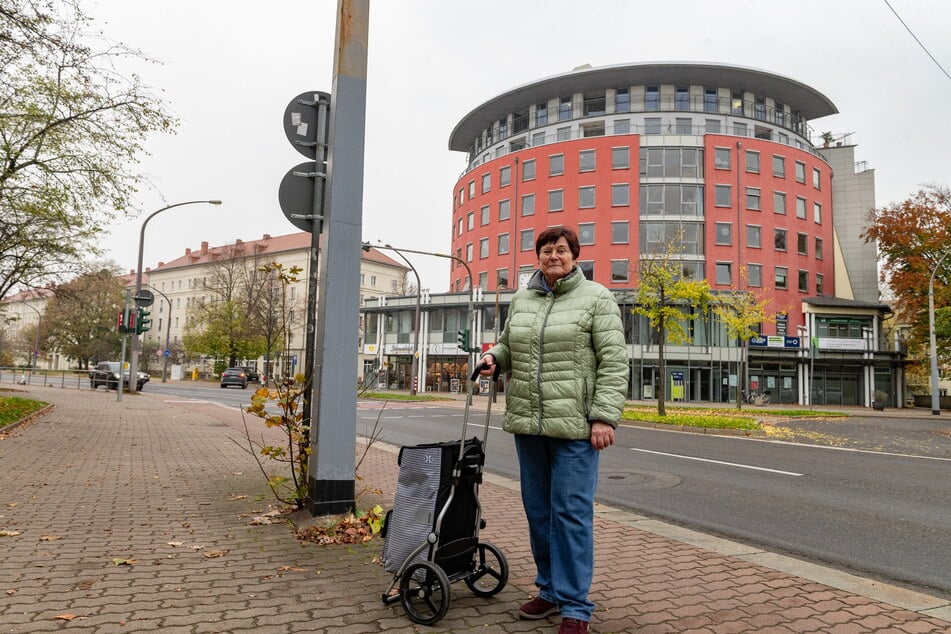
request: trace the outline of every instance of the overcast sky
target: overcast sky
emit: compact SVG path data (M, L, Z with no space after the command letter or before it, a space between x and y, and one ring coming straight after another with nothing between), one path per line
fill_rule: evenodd
M594 66L661 61L701 61L758 68L803 82L830 98L841 114L810 122L816 133L847 134L856 147L856 158L875 170L877 206L902 201L924 184L951 184L951 81L925 53L882 0L802 0L792 3L745 0L726 4L697 0L640 1L371 0L363 239L429 251L449 252L452 186L465 167L465 155L447 150L450 131L473 108L508 89L587 64ZM193 205L167 211L150 221L145 239L145 267L172 260L205 241L217 245L298 231L279 210L277 188L286 171L304 160L288 143L281 128L284 109L292 97L309 90L331 91L336 0L283 0L265 3L246 0L83 0L86 11L109 38L139 49L164 63L135 69L147 84L159 89L182 124L176 135L151 139L141 165L158 189L139 194L144 214L180 201L222 198L223 206ZM951 72L951 3L946 0L890 0L892 6L943 67ZM102 238L108 256L126 270L134 270L142 216L118 222L112 234ZM438 293L448 289L448 262L418 255L412 259L422 277L422 286Z

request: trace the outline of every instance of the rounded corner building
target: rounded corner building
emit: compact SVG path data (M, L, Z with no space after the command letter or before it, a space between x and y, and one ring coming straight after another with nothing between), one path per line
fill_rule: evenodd
M492 342L505 315L506 293L523 285L537 264L534 238L548 226L575 228L583 248L578 263L586 276L615 291L621 305L635 302L639 262L659 255L676 261L685 278L706 279L713 291L748 291L768 303L772 319L744 346L729 338L714 316L699 316L687 328L691 341L665 347L666 377L658 376L656 333L645 319L625 309L632 365L630 399L653 399L658 381L666 381L671 399L690 401L732 401L739 389L775 403L870 405L874 390L889 392L895 405L901 406L903 354L886 340L883 319L890 309L879 300L875 245L859 239L866 213L874 207L874 172L854 160L854 145L825 132L816 147L810 122L839 112L827 96L801 82L767 71L717 63L649 62L593 68L588 66L516 87L483 103L464 116L451 132L448 149L467 153L466 168L452 189L450 295L470 291L475 297L472 344ZM430 360L416 378L429 382L440 356L424 349ZM451 341L430 329L427 341ZM740 378L741 355L748 357L747 372Z

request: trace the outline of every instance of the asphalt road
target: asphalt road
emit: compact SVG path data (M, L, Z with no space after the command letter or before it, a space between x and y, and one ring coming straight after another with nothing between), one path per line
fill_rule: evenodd
M946 433L943 420L853 417L846 419L799 420L774 426L766 438L712 435L632 426L619 429L616 446L603 453L598 498L601 502L696 529L951 598L951 436ZM462 434L463 409L458 405L363 402L358 404L357 433L369 437L379 419L379 439L396 446L455 439ZM511 436L500 430L502 401L494 406L489 434L486 469L517 480L517 463ZM238 406L249 402L251 390L222 390L216 387L149 385L146 390ZM478 398L472 408L467 436L482 435L486 400Z

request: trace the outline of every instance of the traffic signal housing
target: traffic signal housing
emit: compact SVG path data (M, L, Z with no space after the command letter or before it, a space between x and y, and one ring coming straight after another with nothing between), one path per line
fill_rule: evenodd
M129 308L124 308L118 312L117 323L117 331L122 334L126 334L136 332L136 311Z
M471 330L467 329L462 331L457 331L458 335L458 341L460 349L466 352L469 352L470 344L470 331Z
M142 334L150 329L151 320L149 317L150 311L141 308L136 309L136 315L134 329L135 334Z

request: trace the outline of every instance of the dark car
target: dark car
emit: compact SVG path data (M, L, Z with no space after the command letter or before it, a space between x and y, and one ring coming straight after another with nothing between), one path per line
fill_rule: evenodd
M89 371L90 385L95 391L100 385L104 385L109 389L118 389L118 385L120 376L120 362L101 362ZM136 387L137 391L141 391L143 387L150 379L150 375L143 372L138 372L137 375ZM124 385L130 385L130 373L128 368L124 368L122 379Z
M237 367L239 368L230 368L222 372L220 380L220 387L225 388L229 386L238 386L243 389L247 387L248 382L248 378L247 374L243 368Z
M255 368L244 366L239 369L244 370L247 376L248 382L260 382L260 377L258 372Z

